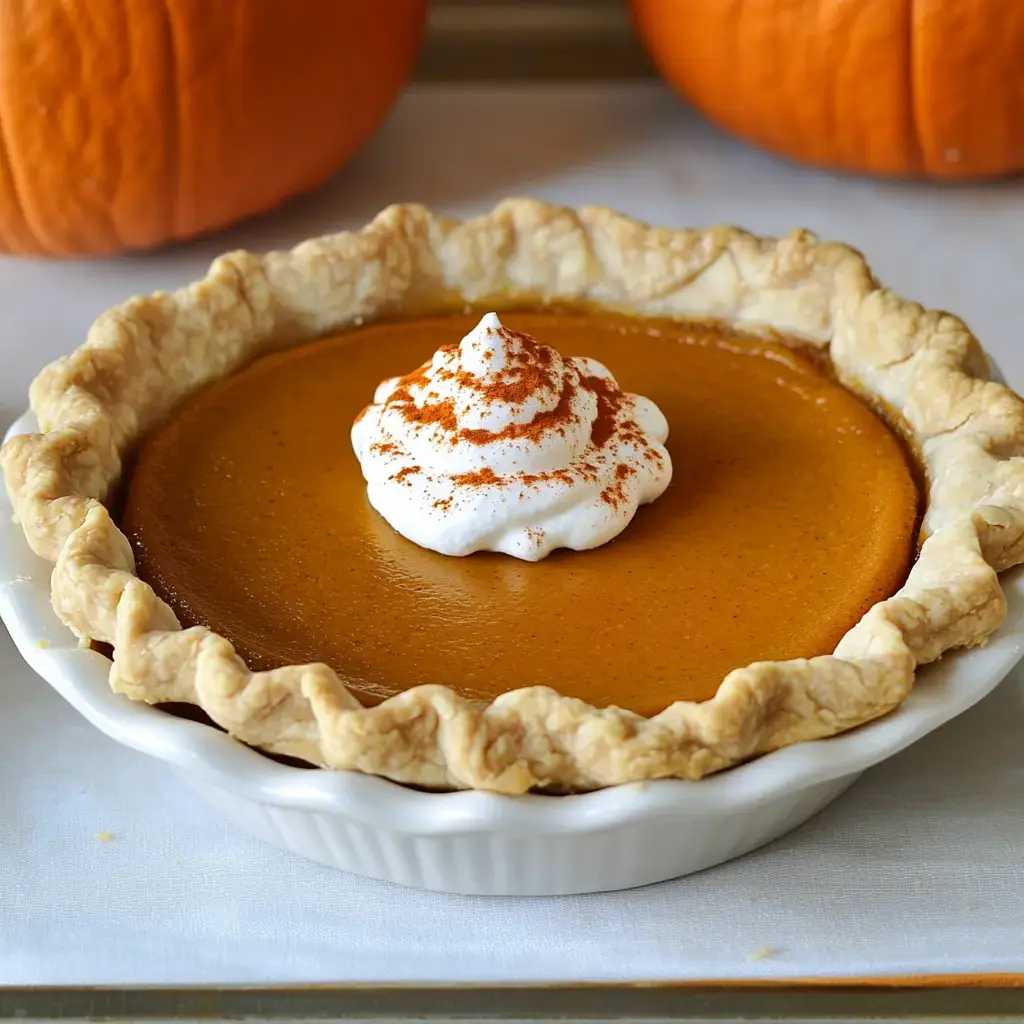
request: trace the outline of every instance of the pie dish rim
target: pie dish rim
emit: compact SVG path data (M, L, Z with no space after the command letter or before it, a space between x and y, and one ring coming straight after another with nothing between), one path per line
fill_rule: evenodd
M178 292L131 300L101 317L78 352L44 370L32 387L33 406L47 432L4 445L3 462L9 491L34 551L56 563L52 590L59 615L77 634L115 644L113 688L141 700L195 702L235 736L265 749L420 785L520 793L541 785L583 790L666 776L693 779L793 743L833 735L892 711L911 691L915 669L951 648L982 643L1001 621L1006 604L995 573L1024 559L1024 465L1014 457L1024 442L1024 402L1003 386L987 380L987 363L975 339L956 317L922 309L879 287L860 254L798 231L782 239L761 239L731 227L689 232L655 229L597 206L571 211L531 200L510 200L471 222L444 220L417 206L389 207L363 230L306 242L287 253L231 254L215 261L207 278ZM511 691L483 710L442 687L415 687L375 708L363 710L326 666L291 667L252 675L225 640L197 627L181 632L171 613L133 573L130 548L101 501L120 475L121 457L147 425L196 386L237 368L261 345L285 332L299 341L388 313L425 314L450 293L475 304L536 293L555 303L583 299L641 315L723 319L739 327L765 326L830 349L840 375L899 412L912 428L931 476L922 552L900 593L872 608L830 656L809 661L757 664L730 672L714 699L698 704L678 703L650 720L618 709L596 709L539 687ZM197 352L197 339L218 338L218 350Z

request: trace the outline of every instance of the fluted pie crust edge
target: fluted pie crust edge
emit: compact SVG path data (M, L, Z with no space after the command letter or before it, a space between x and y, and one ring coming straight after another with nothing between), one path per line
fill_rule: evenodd
M983 644L1006 613L997 572L1024 561L1024 401L988 376L988 361L966 326L952 315L923 309L879 286L859 252L799 231L777 241L723 226L702 231L655 229L604 208L563 209L532 200L506 200L488 215L464 222L439 217L416 205L392 206L361 231L336 234L263 256L238 251L216 259L205 279L174 292L134 298L99 317L79 350L45 368L30 389L42 433L13 437L0 452L6 484L31 549L54 564L51 593L58 616L80 637L114 646L111 686L136 701L190 701L242 742L328 767L357 770L420 786L522 793L534 787L578 791L662 777L693 779L795 742L830 736L881 716L900 704L912 688L916 668L952 649ZM330 668L319 663L251 673L226 639L200 626L182 630L172 612L135 573L131 548L105 506L134 442L195 388L232 373L260 353L378 318L427 315L466 304L508 309L518 299L595 304L646 316L719 319L752 331L769 328L828 349L840 379L898 412L910 428L928 480L923 547L901 591L871 608L829 656L736 668L708 702L678 702L651 719L617 708L596 708L543 687L521 688L482 706L439 686L416 686L372 708L363 708Z

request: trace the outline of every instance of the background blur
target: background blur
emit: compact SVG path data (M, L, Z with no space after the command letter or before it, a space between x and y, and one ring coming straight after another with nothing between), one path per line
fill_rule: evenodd
M654 75L653 67L639 44L623 0L437 0L430 15L430 30L417 75L423 80L565 78L633 78Z

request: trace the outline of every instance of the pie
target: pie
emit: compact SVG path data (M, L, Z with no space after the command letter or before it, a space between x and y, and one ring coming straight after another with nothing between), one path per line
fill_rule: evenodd
M880 287L857 252L798 231L778 241L723 227L701 232L654 229L602 208L569 210L513 199L476 221L446 221L417 206L392 206L361 231L312 240L288 252L219 258L204 280L175 293L134 299L100 317L79 350L42 371L31 390L42 433L14 438L1 451L6 483L31 548L54 564L53 607L82 639L113 647L112 688L136 700L195 704L238 739L263 751L430 788L575 791L663 777L695 779L783 746L848 730L894 710L911 690L917 666L989 638L1006 611L997 573L1024 560L1024 402L989 376L986 356L961 321L903 300ZM487 551L454 558L407 541L371 506L348 429L382 380L405 374L463 336L491 309L511 330L610 367L623 388L654 400L668 421L673 483L606 545L527 561ZM494 476L465 474L467 486L489 487Z
M489 552L458 559L425 550L402 537L371 508L345 426L394 367L418 366L442 345L466 335L476 318L465 314L380 323L270 356L194 395L140 448L120 520L135 552L137 571L186 625L206 624L225 636L252 669L325 661L363 704L375 704L404 690L406 681L449 686L462 697L488 702L528 680L600 707L615 705L653 716L677 700L707 700L736 664L828 654L871 606L895 592L906 577L917 539L917 490L903 444L861 401L777 342L742 339L718 329L592 313L508 314L502 321L567 352L584 352L617 369L622 385L654 399L673 426L674 486L639 514L619 538L590 552L559 551L532 565ZM828 558L806 539L828 539ZM288 497L301 495L301 517Z

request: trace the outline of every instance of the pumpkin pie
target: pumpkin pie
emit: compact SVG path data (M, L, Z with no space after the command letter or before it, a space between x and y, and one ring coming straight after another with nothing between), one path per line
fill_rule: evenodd
M987 639L1005 614L997 573L1024 560L1024 402L989 376L986 356L960 320L913 305L879 286L857 252L798 232L778 241L727 228L686 232L651 228L600 207L570 210L513 199L476 221L447 221L418 206L390 207L363 230L309 241L286 253L224 255L203 280L178 292L134 299L100 317L79 350L42 371L31 392L42 433L11 439L1 452L7 486L32 549L52 563L55 610L81 638L112 646L111 686L137 701L193 703L243 743L326 767L358 770L429 788L577 791L651 778L698 778L788 744L833 735L888 713L908 695L918 666ZM576 400L595 409L575 469L497 467L476 451L501 433L468 420L470 408L442 401L429 377L490 312L524 364L493 393L513 405L546 388L552 404L502 429L526 452L547 432L577 430ZM409 457L375 481L349 436L366 407L474 460L442 474ZM544 507L547 526L512 510L514 540L432 550L422 535L464 538L459 502L490 524L495 509ZM668 437L642 438L638 401L663 415ZM568 507L603 525L600 539L566 526ZM543 374L582 356L573 390ZM397 529L405 493L421 502Z

